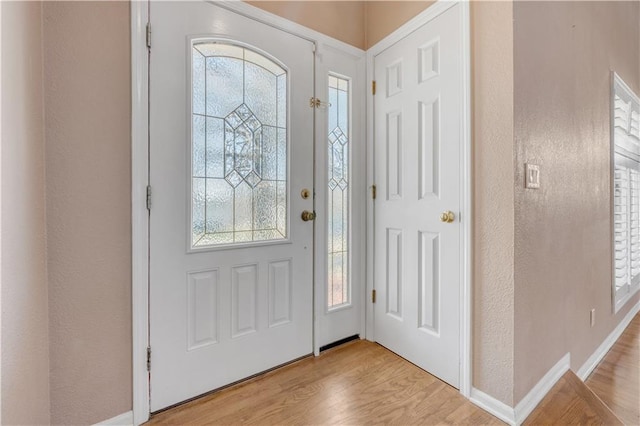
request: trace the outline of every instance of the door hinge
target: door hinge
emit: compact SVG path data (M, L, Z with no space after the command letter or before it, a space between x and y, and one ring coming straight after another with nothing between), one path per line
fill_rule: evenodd
M146 188L146 207L149 211L151 208L151 201L152 190L150 185L149 184Z
M147 48L151 49L151 27L150 23L147 23L146 28L146 42Z
M320 99L313 97L310 100L309 104L311 108L327 108L331 106L331 103L321 101Z
M372 303L376 303L376 291L374 288L372 291L372 297L371 295Z
M377 196L377 188L375 184L371 186L372 194L372 199L375 200Z
M151 348L149 345L147 348L147 371L150 372L151 366Z
M376 82L374 79L372 82L372 95L375 95L376 93Z

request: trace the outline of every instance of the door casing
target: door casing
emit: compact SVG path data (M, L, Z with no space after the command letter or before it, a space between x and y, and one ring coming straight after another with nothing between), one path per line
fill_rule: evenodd
M359 236L360 247L366 247L366 261L362 268L366 270L366 291L358 297L366 303L362 307L362 323L361 336L374 340L373 319L373 308L370 297L373 287L372 263L373 255L373 200L369 189L373 183L373 101L370 89L373 74L373 57L456 4L461 8L462 30L463 100L461 133L463 137L461 165L461 211L466 213L461 216L461 257L462 261L461 276L460 393L469 399L471 388L471 175L470 62L470 35L469 3L464 1L457 2L439 1L421 13L365 52L359 49L308 28L241 2L213 1L218 5L250 18L312 41L318 46L327 46L366 61L366 164L367 199L366 206L366 232ZM131 14L132 152L132 301L133 423L137 425L149 420L149 397L150 385L147 367L147 351L149 339L148 307L149 297L149 214L147 207L147 187L149 180L149 143L148 120L149 116L147 27L149 12L147 1L131 1Z

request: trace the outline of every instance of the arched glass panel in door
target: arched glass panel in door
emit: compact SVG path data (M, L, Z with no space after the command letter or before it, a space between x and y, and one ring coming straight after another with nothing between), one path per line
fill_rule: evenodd
M192 43L192 113L191 152L192 156L191 179L191 247L195 249L212 246L286 239L288 234L287 223L287 71L273 60L261 53L248 47L220 41L197 41Z

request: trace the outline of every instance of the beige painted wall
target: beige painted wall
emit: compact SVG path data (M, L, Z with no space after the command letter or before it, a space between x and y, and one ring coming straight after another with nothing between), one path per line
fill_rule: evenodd
M247 3L315 30L362 49L364 49L365 43L364 18L364 3L360 1L273 1L254 0Z
M366 49L371 47L431 5L434 1L413 0L415 1L366 1L364 10L365 40L364 44Z
M338 1L271 1L255 0L246 2L262 9L298 23L362 49L367 49L372 46L431 5L434 1Z
M538 380L567 352L571 352L572 369L577 371L637 300L638 296L615 316L611 312L611 274L610 151L609 122L610 70L616 70L636 92L640 94L640 2L516 2L514 9L516 172L515 198L516 202L515 255L516 367L515 403L519 401ZM529 161L540 164L542 189L524 190L524 163ZM596 308L596 327L590 328L589 310Z
M131 352L131 216L130 137L131 114L130 55L130 15L128 2L59 2L44 2L43 14L46 135L47 205L51 381L51 423L56 424L92 424L132 410Z
M514 357L514 238L513 95L514 90L513 51L513 3L509 1L495 2L474 2L471 6L473 172L473 305L473 348L472 383L474 387L498 399L509 406L513 404Z
M41 2L4 2L0 3L2 11L2 177L2 278L2 339L1 343L2 381L2 409L1 416L3 424L47 424L49 420L49 370L45 235L45 190L42 91Z

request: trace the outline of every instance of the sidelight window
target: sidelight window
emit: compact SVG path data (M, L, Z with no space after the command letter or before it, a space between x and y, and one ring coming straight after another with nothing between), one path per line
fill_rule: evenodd
M349 304L351 295L349 267L349 255L350 231L349 227L350 213L350 158L351 154L350 127L350 81L335 75L330 75L328 80L329 94L328 119L328 137L327 141L328 155L328 175L327 188L328 216L327 220L328 238L328 308L334 308Z

